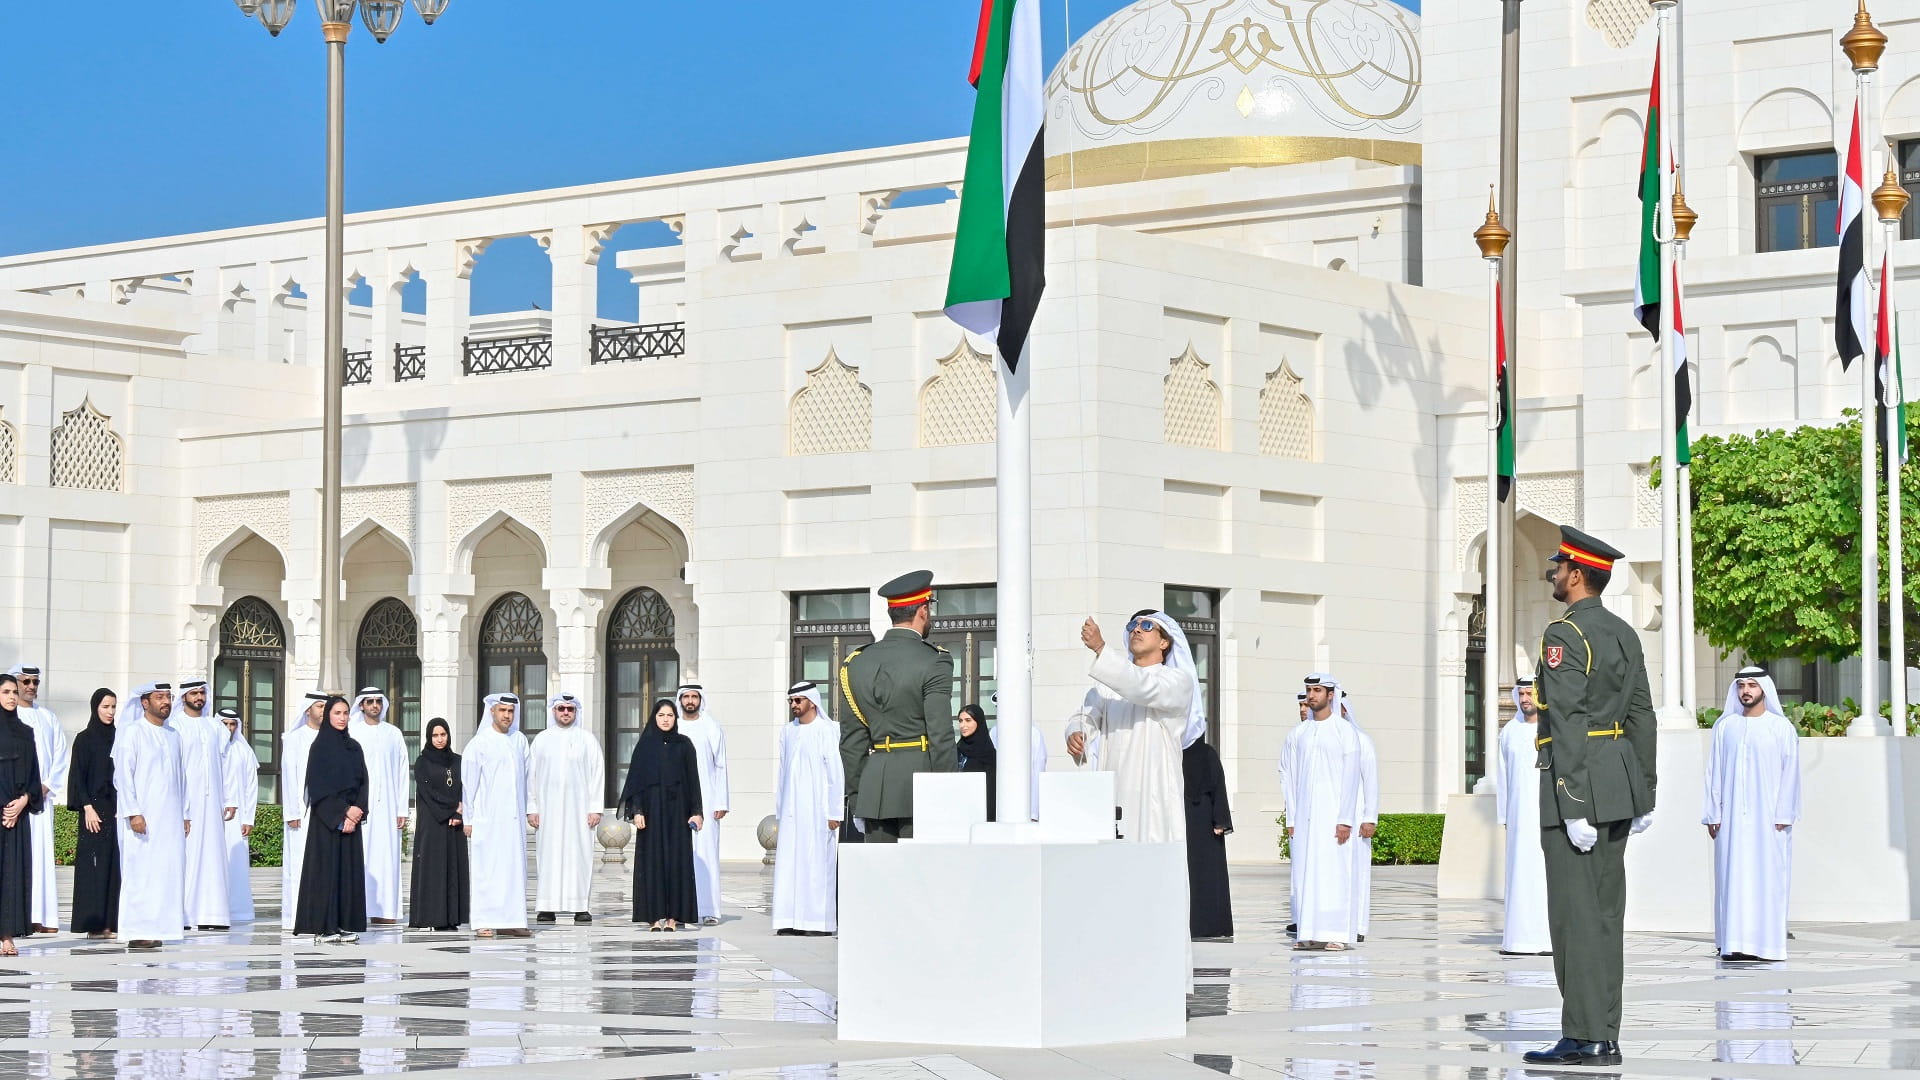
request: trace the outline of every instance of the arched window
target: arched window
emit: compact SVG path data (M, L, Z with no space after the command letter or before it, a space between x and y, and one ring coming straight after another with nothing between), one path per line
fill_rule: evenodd
M388 721L400 727L407 739L410 760L418 754L421 729L421 667L418 655L418 622L406 604L397 598L387 597L374 604L362 620L356 643L356 676L354 689L376 686L385 692L389 701Z
M521 730L529 735L544 729L546 722L547 660L543 650L543 617L529 597L519 593L509 593L497 599L487 611L481 625L479 656L481 697L497 693L512 693L521 697Z
M262 802L272 803L278 800L278 750L283 718L282 701L286 640L282 622L271 606L256 596L245 596L230 606L220 620L219 649L214 669L213 703L216 708L233 708L239 713L243 727L260 761L259 795Z
M608 760L608 805L614 805L625 781L628 764L635 745L649 718L650 704L661 697L671 697L679 682L679 658L674 644L675 618L671 607L657 591L642 587L626 593L614 608L607 629L607 686L608 718L604 728Z

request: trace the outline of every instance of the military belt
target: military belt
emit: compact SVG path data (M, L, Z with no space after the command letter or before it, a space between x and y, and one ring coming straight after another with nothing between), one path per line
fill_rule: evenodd
M1544 747L1553 741L1552 737L1549 736L1536 739L1536 749Z
M1588 737L1609 737L1617 739L1624 734L1623 728L1618 726L1608 729L1602 729L1590 730L1586 733Z
M908 750L918 750L924 752L929 751L929 739L923 735L917 739L904 741L896 741L890 738L874 744L874 749L881 751Z

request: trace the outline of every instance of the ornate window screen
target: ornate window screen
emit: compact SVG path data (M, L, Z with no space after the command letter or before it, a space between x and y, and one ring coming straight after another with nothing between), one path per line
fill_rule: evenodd
M1164 381L1164 439L1169 444L1218 450L1221 445L1221 420L1222 398L1219 388L1209 377L1209 367L1189 345L1185 352L1171 361L1170 370Z
M221 620L220 629L221 653L226 656L241 658L280 659L285 651L285 634L277 613L264 601L257 597L248 596L242 598L229 607Z
M388 597L379 601L368 611L360 627L357 650L362 657L383 659L412 658L417 655L418 641L417 620L405 603L396 598Z
M610 619L608 635L611 645L639 645L664 642L671 645L675 632L675 618L671 607L658 592L647 588L639 588L628 593L617 605Z
M18 466L17 433L10 423L0 419L0 483L18 483Z
M1292 370L1289 363L1285 361L1267 376L1259 397L1260 449L1263 455L1306 461L1313 460L1315 440L1314 418L1311 401L1303 392L1303 379Z
M997 432L996 371L992 357L977 352L964 337L952 352L938 361L939 371L926 385L921 397L921 445L940 446L986 443L994 441Z
M61 423L52 432L51 443L50 481L53 487L119 492L122 488L123 443L112 429L108 417L93 406L89 397L74 409L63 414Z
M793 398L790 416L790 452L795 455L863 452L870 449L872 425L872 390L859 382L857 370L843 362L831 351L820 365L808 373L806 384Z
M522 650L538 652L542 644L543 622L540 612L525 594L513 593L499 599L489 610L482 626L481 645L487 650L504 652Z

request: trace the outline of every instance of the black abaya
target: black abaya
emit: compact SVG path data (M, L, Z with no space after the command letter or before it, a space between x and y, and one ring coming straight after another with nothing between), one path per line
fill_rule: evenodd
M72 930L76 933L112 933L118 930L118 913L121 884L112 756L115 728L98 720L98 708L106 692L95 694L93 720L75 737L69 774L68 806L79 815L76 851L74 859ZM103 825L98 832L88 831L84 813L89 806Z
M451 929L469 921L470 889L468 847L459 808L463 795L460 754L432 748L433 730L447 726L444 720L436 719L428 724L421 753L413 767L419 828L414 839L409 925L416 928Z
M310 752L308 763L308 793L312 803L309 810L305 853L300 876L294 934L328 935L363 932L367 926L365 864L362 830L368 801L368 777L360 747L343 731L338 730L324 722ZM349 807L360 807L364 818L352 833L343 831Z
M976 721L975 733L970 737L961 737L956 740L956 756L958 763L958 771L983 773L986 778L986 821L996 821L997 797L997 751L985 721Z
M34 864L28 814L43 812L44 796L32 732L12 710L0 711L0 806L26 794L28 800L11 828L0 827L0 937L21 937L32 931L31 900L33 889Z
M1233 831L1223 768L1218 753L1203 738L1196 741L1183 752L1188 872L1190 891L1190 931L1193 938L1230 937L1234 934L1224 834ZM1214 829L1224 830L1217 836Z
M633 909L635 922L650 923L665 920L697 925L699 918L690 816L702 813L703 802L696 756L692 742L676 731L669 735L650 722L634 750L621 803L622 814L630 818L644 817L644 829L636 819L636 853Z

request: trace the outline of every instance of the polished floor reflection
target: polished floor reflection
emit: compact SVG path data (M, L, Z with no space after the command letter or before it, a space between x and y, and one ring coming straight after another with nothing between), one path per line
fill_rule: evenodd
M618 916L628 903L621 874L607 873L596 896L600 922L540 929L532 939L480 941L464 935L369 932L356 947L288 942L272 921L138 956L70 936L22 939L22 957L0 962L0 1078L310 1078L485 1068L511 1078L719 1078L723 1080L1051 1080L1064 1077L1473 1078L1574 1075L1521 1069L1519 1054L1555 1036L1559 1009L1549 958L1501 958L1496 904L1436 902L1430 868L1376 872L1373 935L1349 954L1292 953L1284 933L1284 873L1273 867L1235 869L1236 941L1198 944L1188 1037L1169 1043L1033 1052L842 1043L835 1040L835 941L772 936L767 927L769 872L746 863L726 873L729 920L696 933L646 934ZM1752 1079L1920 1073L1920 924L1797 926L1796 954L1786 964L1722 965L1703 936L1630 935L1624 1068L1577 1074ZM956 913L928 912L923 932L984 933ZM277 874L261 874L263 895L277 884Z

